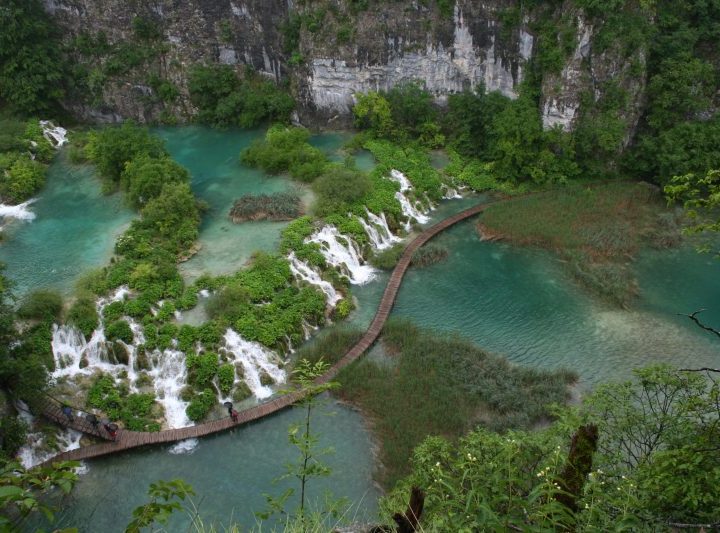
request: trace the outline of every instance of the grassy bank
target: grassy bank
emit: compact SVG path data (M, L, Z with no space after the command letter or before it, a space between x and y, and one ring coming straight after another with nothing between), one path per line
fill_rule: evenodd
M593 293L620 306L628 306L638 291L629 263L642 246L666 247L676 244L679 238L678 222L665 206L659 190L644 183L617 182L598 185L592 187L574 186L541 194L518 198L492 205L484 213L477 228L485 238L503 238L520 245L544 247L558 253L567 261L568 269L581 284Z
M382 343L389 356L387 361L365 357L342 372L339 377L341 384L338 394L344 399L356 404L371 420L381 445L381 457L384 468L379 480L386 486L392 486L396 480L407 473L412 450L428 435L440 435L456 439L479 425L490 429L529 428L548 419L547 404L565 402L569 397L568 385L576 380L576 376L568 372L549 372L514 366L503 358L488 354L468 341L420 329L406 321L390 320L383 331ZM358 338L349 331L322 339L298 355L316 358L321 355L332 362Z

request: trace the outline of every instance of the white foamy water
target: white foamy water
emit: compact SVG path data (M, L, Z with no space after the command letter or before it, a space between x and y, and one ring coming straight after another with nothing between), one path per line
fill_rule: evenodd
M374 249L381 250L389 248L401 240L401 239L390 232L384 212L379 216L371 212L366 208L367 221L362 217L357 217L360 223L363 227L368 236Z
M461 199L464 197L460 194L459 190L453 187L443 184L442 189L443 187L443 199Z
M325 294L328 307L334 307L338 301L342 298L335 289L332 284L322 279L319 273L306 263L298 259L292 251L288 256L289 265L292 273L296 279L304 281L319 288Z
M392 169L390 175L390 179L400 185L400 191L395 193L395 198L400 202L402 213L408 219L404 225L406 231L410 230L413 219L422 224L426 223L431 219L424 214L429 210L418 201L413 201L407 196L406 192L411 192L413 188L411 183L407 177L400 171ZM431 209L433 204L428 200Z
M352 239L340 233L337 228L331 225L327 225L309 237L306 241L320 244L321 252L329 264L339 269L341 274L347 277L351 283L362 285L375 278L375 269L368 265L364 264L356 245Z
M175 455L188 454L193 453L199 444L199 440L196 438L192 438L190 439L182 440L177 443L169 448L168 452Z
M278 367L279 358L276 354L258 343L245 340L238 333L231 329L227 329L224 336L226 350L233 359L242 366L244 373L244 380L253 394L258 399L263 399L271 396L273 392L271 388L261 383L261 372L267 373L276 383L283 383L286 379L286 372Z
M59 148L68 143L67 134L68 133L66 129L56 125L50 121L40 120L40 124L43 130L43 135L55 148Z
M36 214L28 209L31 204L36 201L35 199L31 199L24 202L13 206L0 203L0 217L18 219L16 220L30 221L36 218Z
M181 399L180 394L187 381L187 375L186 358L184 353L176 350L167 349L161 352L157 349L148 355L151 366L149 373L153 380L157 401L164 407L166 423L169 428L178 428L192 425L191 420L187 417L186 410L188 403Z
M79 448L82 433L69 428L64 428L56 434L57 449L47 449L44 447L46 435L42 432L28 432L26 444L20 448L17 455L18 459L25 468L30 468L44 462L59 453Z

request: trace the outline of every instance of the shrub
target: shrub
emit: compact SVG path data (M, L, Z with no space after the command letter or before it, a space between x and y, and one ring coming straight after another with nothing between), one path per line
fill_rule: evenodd
M192 421L196 422L200 421L206 417L216 403L216 397L214 392L210 389L204 389L200 394L195 395L186 409L186 414Z
M229 214L231 220L236 223L247 221L270 220L276 221L283 220L292 220L300 216L300 199L298 195L293 193L277 193L270 195L263 194L259 195L254 195L246 194L234 202Z
M87 339L99 325L99 318L94 298L88 294L83 294L78 297L68 311L68 322L78 328Z
M188 354L185 362L190 373L189 380L197 389L201 389L209 387L216 375L219 367L218 358L217 354L212 352L208 352L198 355L192 354Z
M390 248L385 250L376 252L371 258L370 261L373 266L385 270L392 270L396 265L403 253L405 248L403 244L399 243L394 245Z
M122 301L115 301L106 305L102 310L103 317L106 322L113 322L119 319L124 314L125 308L125 303Z
M219 385L221 392L226 395L230 393L232 389L235 379L235 367L231 364L224 364L219 367L217 372Z
M188 171L183 167L168 157L157 158L146 154L141 154L127 162L120 178L120 183L126 194L126 198L131 205L138 208L143 206L151 199L160 195L164 183L188 183L190 178Z
M412 265L421 268L440 262L446 259L449 253L447 248L443 246L431 243L420 248L413 254L412 261Z
M23 300L18 310L18 314L21 318L48 321L57 320L62 312L63 304L61 295L56 291L45 289L40 289L32 292Z
M0 181L0 194L9 201L13 203L19 203L25 201L31 197L42 188L45 182L45 166L39 162L25 157L18 157L4 173Z
M318 216L328 215L334 213L344 215L348 212L362 211L363 205L362 200L371 192L372 184L369 176L365 173L343 167L332 166L313 183L313 190L318 196L316 209Z
M310 134L305 128L274 125L268 131L264 140L257 140L241 153L241 162L252 167L258 167L271 174L279 174L283 172L289 172L291 176L302 181L309 182L322 174L327 164L327 160L324 154L318 149L311 146L308 142Z
M123 320L118 320L106 326L105 331L106 337L109 341L120 340L127 344L131 344L134 338L133 333L127 321Z

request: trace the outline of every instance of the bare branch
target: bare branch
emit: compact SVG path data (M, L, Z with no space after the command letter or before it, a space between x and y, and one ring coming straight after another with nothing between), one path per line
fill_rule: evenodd
M705 309L700 309L688 315L683 314L679 314L679 316L685 316L689 318L699 326L699 327L716 335L720 338L720 331L713 328L702 323L697 317L698 314L705 311Z
M702 368L693 369L687 368L683 368L679 369L680 371L687 372L713 372L720 373L720 369L706 367L702 367Z

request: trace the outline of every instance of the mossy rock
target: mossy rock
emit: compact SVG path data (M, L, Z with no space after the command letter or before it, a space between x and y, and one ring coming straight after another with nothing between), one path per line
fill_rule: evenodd
M190 402L193 398L195 394L195 392L194 388L190 385L186 385L181 391L180 393L180 397L183 401L188 402Z
M141 388L153 388L153 380L151 376L145 371L141 371L138 376L135 382L136 387Z
M275 385L275 381L267 372L263 371L260 374L260 381L261 385L266 386Z
M122 343L118 342L112 342L107 344L107 349L108 359L110 363L114 364L118 364L127 365L129 362L129 354L126 347Z
M140 370L150 370L151 368L149 358L146 350L143 346L138 348L136 357L135 362L135 369L139 371Z
M252 396L252 392L248 386L244 381L239 381L236 385L233 391L232 396L234 402L239 402L244 400Z
M150 410L149 418L153 420L158 420L164 417L165 415L164 409L162 405L156 400L153 404Z
M81 369L86 368L89 364L87 357L83 355L80 360L79 364L79 368Z
M244 368L241 363L235 363L235 371L236 379L240 380L244 380L245 374Z

